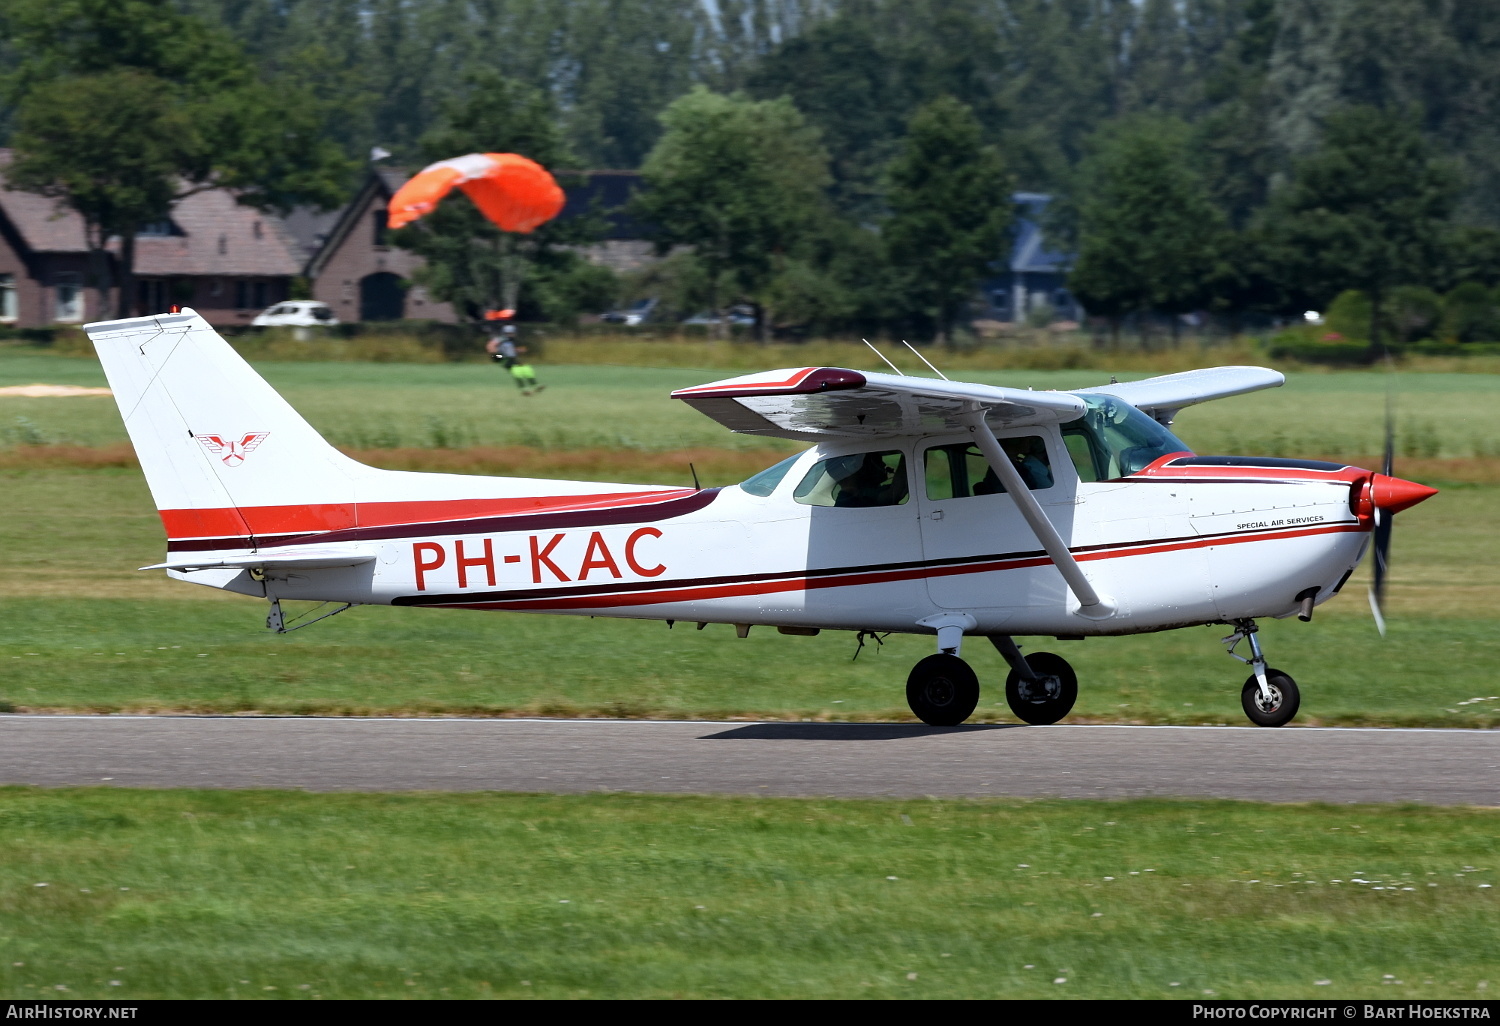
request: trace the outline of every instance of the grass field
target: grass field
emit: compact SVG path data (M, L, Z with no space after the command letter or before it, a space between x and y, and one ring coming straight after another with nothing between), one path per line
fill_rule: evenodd
M1496 887L1500 812L1419 808L1283 806L1187 801L1066 802L856 801L623 796L345 795L9 789L0 790L0 996L8 998L670 997L1485 998L1500 988L1500 901Z
M541 365L539 371L549 390L529 398L520 396L493 366L482 364L403 365L347 363L284 363L259 365L268 379L335 444L359 450L418 448L441 450L483 446L521 446L549 450L589 448L660 451L700 447L785 451L797 447L732 434L685 405L667 398L671 390L726 376L722 369ZM1393 386L1398 396L1398 447L1403 457L1500 457L1500 374L1450 374L1310 373L1293 374L1283 388L1190 408L1174 427L1198 451L1260 455L1368 457L1381 450L1386 389ZM110 398L40 399L0 397L0 443L64 443L99 446L126 441L118 414ZM31 383L104 385L102 373L96 362L0 347L0 386ZM1110 369L1094 371L978 371L968 376L982 382L1040 389L1079 387L1107 382ZM1144 375L1118 372L1121 381ZM873 357L853 362L865 368Z

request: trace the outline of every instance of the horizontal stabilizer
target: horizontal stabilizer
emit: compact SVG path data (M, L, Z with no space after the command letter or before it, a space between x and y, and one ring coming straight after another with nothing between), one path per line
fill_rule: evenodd
M373 561L378 553L367 549L322 550L306 549L294 554L249 555L173 560L140 568L142 570L165 570L188 571L210 569L321 569L354 566Z
M813 441L835 438L872 438L929 434L962 428L967 415L980 410L997 429L1070 421L1084 414L1085 403L1069 393L1047 392L824 367L770 370L676 391L671 394L738 433Z

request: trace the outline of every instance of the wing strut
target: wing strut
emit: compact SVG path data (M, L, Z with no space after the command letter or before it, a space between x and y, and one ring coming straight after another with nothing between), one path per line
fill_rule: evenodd
M1080 605L1079 614L1090 619L1104 619L1117 612L1114 603L1097 592L1084 574L1065 543L1021 477L986 421L984 412L980 410L966 415L966 426L1045 551L1055 564Z

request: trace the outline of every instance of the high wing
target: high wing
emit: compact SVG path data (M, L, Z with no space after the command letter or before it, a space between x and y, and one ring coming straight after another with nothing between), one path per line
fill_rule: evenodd
M1248 366L1226 366L1177 373L1131 382L1124 382L1078 389L1078 393L1111 395L1131 404L1166 425L1170 425L1177 412L1185 407L1211 400L1239 395L1258 390L1283 385L1285 378L1281 373L1268 368Z
M771 370L676 391L671 394L736 432L815 442L826 438L872 438L936 433L962 428L964 415L980 410L997 429L1070 421L1084 414L1084 401L1069 393L1030 390L822 367Z

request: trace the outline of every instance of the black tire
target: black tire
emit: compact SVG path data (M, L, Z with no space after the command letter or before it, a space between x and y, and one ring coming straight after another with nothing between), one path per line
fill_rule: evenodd
M960 658L947 654L935 654L920 661L909 674L907 685L907 699L912 712L924 723L935 726L955 726L965 721L973 712L978 703L980 691L978 680L973 670Z
M1258 681L1254 675L1248 678L1242 690L1242 708L1253 724L1265 727L1278 727L1286 724L1294 718L1300 706L1300 692L1294 680L1282 671L1268 668L1265 675L1273 693L1273 701L1268 708L1261 703Z
M1012 669L1006 680L1006 699L1013 713L1024 722L1034 725L1048 725L1058 722L1070 712L1077 699L1077 677L1070 664L1063 658L1052 653L1040 652L1024 656L1028 665L1039 679L1032 682L1024 681L1016 670Z

